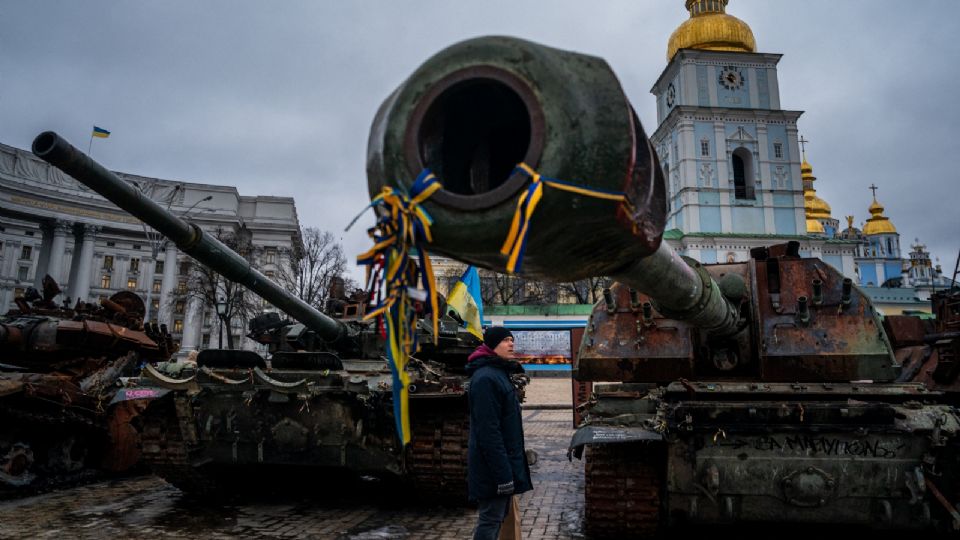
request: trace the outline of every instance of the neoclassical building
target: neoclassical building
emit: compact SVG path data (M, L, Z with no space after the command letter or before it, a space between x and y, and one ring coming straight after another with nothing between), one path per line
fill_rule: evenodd
M197 300L184 300L190 258L136 219L65 174L22 149L0 144L0 313L13 307L13 299L31 286L38 286L46 273L56 279L68 299L95 302L121 290L134 291L144 299L149 319L166 323L184 352L217 344L219 330L213 306L205 306ZM288 260L292 250L301 248L300 227L293 197L241 196L235 187L168 180L116 173L162 206L194 222L207 231L235 234L241 231L251 241L253 264L268 276L274 276ZM242 337L246 331L242 321L235 321L230 330L245 349L254 349L257 344Z

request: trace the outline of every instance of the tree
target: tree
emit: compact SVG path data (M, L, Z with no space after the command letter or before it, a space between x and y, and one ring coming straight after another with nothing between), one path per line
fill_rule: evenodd
M485 305L519 305L542 304L556 301L556 286L550 283L542 281L528 280L518 276L488 271L480 270L481 298Z
M596 304L602 296L603 289L611 285L612 280L607 277L591 277L573 282L568 282L559 284L560 291L564 292L576 298L578 304Z
M238 283L228 280L213 270L191 259L186 265L186 290L177 296L187 305L191 304L190 300L196 300L206 309L211 309L226 333L227 347L233 350L234 342L231 323L238 318L245 328L250 319L261 311L262 303L260 298ZM213 233L214 237L253 265L252 254L251 233L242 225L235 233L218 228ZM223 302L222 314L216 308L218 302Z
M295 249L290 257L289 264L280 264L277 277L279 284L319 311L324 309L332 285L337 278L344 279L344 290L350 291L358 287L357 283L345 275L347 264L342 247L331 233L314 227L309 227L302 230L302 248Z

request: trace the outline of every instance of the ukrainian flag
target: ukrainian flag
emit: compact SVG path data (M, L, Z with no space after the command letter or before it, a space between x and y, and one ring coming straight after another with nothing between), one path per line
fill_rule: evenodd
M92 135L93 137L106 138L110 136L110 131L101 128L94 125Z
M480 281L477 269L473 266L469 266L450 291L447 300L448 310L453 310L466 327L468 331L478 338L483 339L482 323L483 313L480 289Z

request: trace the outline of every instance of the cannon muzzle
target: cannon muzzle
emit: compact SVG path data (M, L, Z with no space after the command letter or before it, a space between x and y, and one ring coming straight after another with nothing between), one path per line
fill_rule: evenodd
M329 317L290 293L250 266L249 262L215 238L203 232L200 227L169 212L76 148L54 132L48 131L37 136L32 145L33 153L89 187L116 205L155 229L176 244L178 248L228 279L241 284L306 326L327 342L334 343L348 334L348 327L341 322Z
M658 160L632 107L610 67L600 58L554 49L515 38L487 37L460 42L442 51L424 63L385 100L376 116L369 137L367 171L371 198L387 186L407 191L420 171L428 167L444 186L423 204L434 219L432 251L491 270L505 271L507 259L500 251L512 223L518 199L532 179L516 166L523 162L542 176L599 193L623 194L622 202L545 186L537 209L530 217L521 274L529 278L566 282L593 276L609 276L650 296L661 314L688 321L714 334L728 335L738 331L738 310L724 298L715 282L693 262L682 259L660 241L667 217L666 186Z

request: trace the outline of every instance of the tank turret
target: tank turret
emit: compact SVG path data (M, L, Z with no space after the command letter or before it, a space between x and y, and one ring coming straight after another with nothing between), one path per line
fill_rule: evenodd
M169 212L80 151L54 132L48 131L37 136L32 145L33 152L158 231L176 244L179 249L230 280L243 285L312 330L323 340L333 345L352 346L345 337L356 335L356 331L344 323L328 316L290 293L255 269L242 257L215 238L203 232L200 227Z

